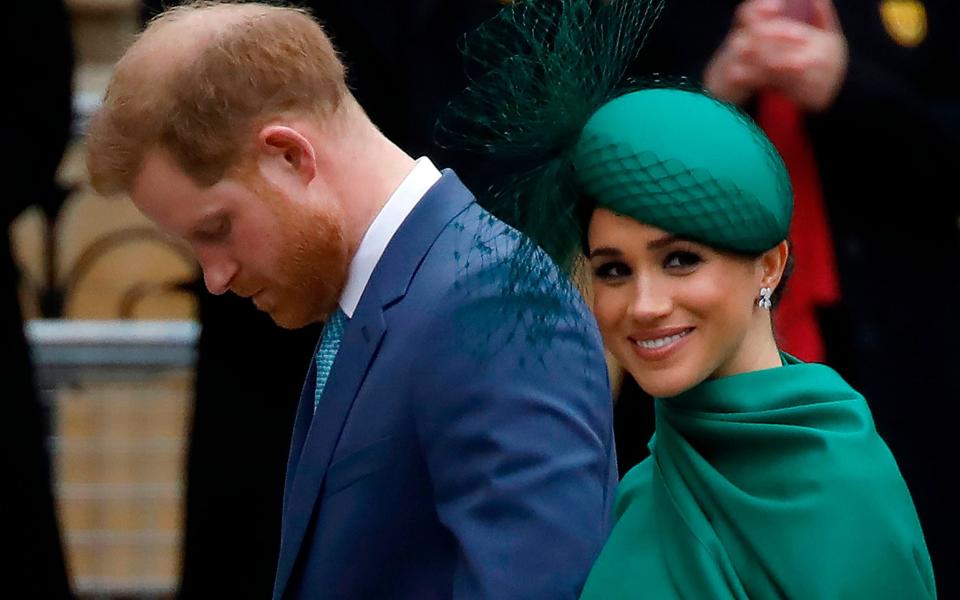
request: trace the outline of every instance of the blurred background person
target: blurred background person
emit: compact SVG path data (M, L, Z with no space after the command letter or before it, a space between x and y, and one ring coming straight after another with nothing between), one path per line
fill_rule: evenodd
M18 293L20 274L12 256L9 225L25 209L33 204L51 213L63 202L64 192L56 185L55 176L70 135L73 49L67 13L61 0L38 0L6 6L5 22L15 24L3 37L11 84L7 88L9 124L13 129L10 147L16 152L8 164L8 193L0 208L2 235L0 242L0 337L5 348L0 444L0 468L4 478L4 490L0 497L0 535L3 594L12 597L55 599L72 597L65 564L51 484L51 467L47 449L48 424L46 411L38 396L24 332Z

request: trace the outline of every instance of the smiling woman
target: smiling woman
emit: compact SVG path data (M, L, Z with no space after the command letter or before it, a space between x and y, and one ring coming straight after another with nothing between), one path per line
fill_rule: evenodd
M594 311L608 348L645 391L655 397L656 433L650 444L651 457L629 472L621 483L616 510L617 524L585 587L583 598L682 597L749 598L786 597L927 597L933 593L932 570L915 509L895 462L875 430L865 399L825 365L804 364L778 349L770 316L789 264L788 232L793 198L784 164L757 127L734 108L692 90L660 88L630 91L601 106L585 125L571 157L571 185L579 199L594 293Z
M604 209L596 209L589 229L596 315L607 345L643 389L656 397L672 397L707 379L781 365L769 320L756 301L759 290L777 288L787 256L784 243L756 258L723 252Z
M617 80L634 57L658 4L636 0L598 4L583 0L514 3L474 41L481 65L492 66L452 109L469 147L504 157L526 156L525 171L508 176L489 201L572 272L578 243L590 265L595 314L609 350L655 402L656 432L649 444L651 456L625 475L618 491L615 526L586 583L582 598L925 598L935 596L932 568L913 502L894 459L876 431L866 400L828 366L804 363L779 350L770 316L790 268L788 235L794 199L784 162L758 127L739 110L687 86L624 84ZM481 54L492 46L501 56Z
M586 585L583 598L676 597L761 598L774 597L927 597L933 593L932 569L911 497L885 444L876 433L866 401L827 366L802 363L778 349L770 314L789 262L788 232L793 199L785 166L762 133L740 112L700 92L663 88L631 91L602 106L587 122L572 155L573 186L587 206L583 223L594 286L594 311L609 349L643 389L655 397L656 433L650 444L651 457L629 472L621 483L616 510L617 524Z

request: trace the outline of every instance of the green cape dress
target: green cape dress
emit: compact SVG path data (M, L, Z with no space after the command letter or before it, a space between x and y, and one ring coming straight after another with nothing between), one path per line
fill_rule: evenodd
M811 598L915 599L936 597L932 568L914 505L893 457L876 431L866 401L828 366L803 363L785 354L783 367L707 381L676 397L656 400L656 433L650 444L651 456L626 474L619 488L613 531L587 581L581 598L591 600L654 598L722 599Z

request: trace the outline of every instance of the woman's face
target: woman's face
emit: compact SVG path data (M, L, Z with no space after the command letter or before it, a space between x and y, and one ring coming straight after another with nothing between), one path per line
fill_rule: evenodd
M593 215L588 232L594 299L594 311L608 348L645 391L656 397L672 397L708 379L752 370L759 353L775 351L769 312L758 307L756 302L761 286L775 287L782 271L771 273L767 258L752 259L720 252L704 245L678 238L667 232L604 209L597 209Z

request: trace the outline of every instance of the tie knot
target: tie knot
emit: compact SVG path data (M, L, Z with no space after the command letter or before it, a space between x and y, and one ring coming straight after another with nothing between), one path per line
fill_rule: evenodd
M343 311L338 307L335 312L331 314L324 326L321 336L321 342L315 358L316 366L316 384L314 402L314 412L318 406L332 367L338 352L345 325L348 319Z
M340 336L348 319L342 309L338 306L328 319L324 327L323 334L325 337L329 334Z

